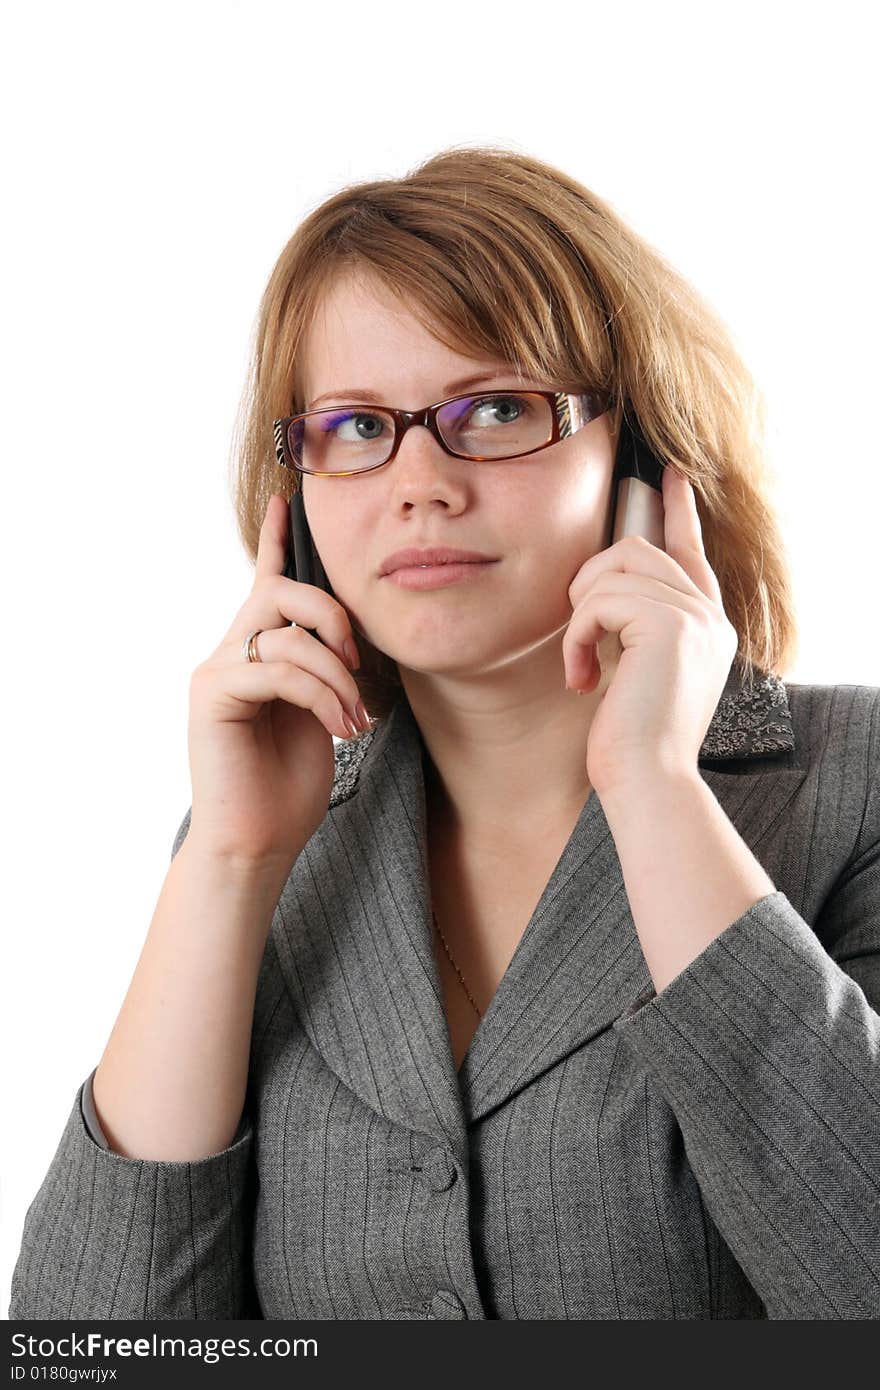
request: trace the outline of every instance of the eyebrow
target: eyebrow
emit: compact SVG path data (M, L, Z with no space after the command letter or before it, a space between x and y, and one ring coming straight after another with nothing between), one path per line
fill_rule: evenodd
M448 383L443 389L444 397L475 385L503 377L514 378L520 381L534 381L538 379L520 375L509 367L500 366ZM317 406L320 402L332 400L355 403L362 401L377 404L382 403L382 398L369 390L362 388L343 388L337 391L332 391L318 396L305 408L309 410Z

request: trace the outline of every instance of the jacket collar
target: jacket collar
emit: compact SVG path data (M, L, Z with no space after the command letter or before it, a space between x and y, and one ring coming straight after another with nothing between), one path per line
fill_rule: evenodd
M743 673L738 663L734 663L701 747L700 762L712 760L740 759L794 751L794 738L790 708L785 685L780 678L771 673L763 674L751 666Z
M337 745L337 766L329 812L297 861L279 901L272 931L279 965L310 1041L345 1085L386 1118L451 1144L461 1163L467 1164L467 1127L576 1048L603 1032L652 986L629 907L614 841L595 791L588 798L458 1072L454 1065L434 951L426 829L423 739L403 691L387 719L359 738ZM750 671L746 680L730 675L701 749L701 773L744 838L754 847L783 813L804 774L786 760L767 763L795 747L786 689L780 679Z

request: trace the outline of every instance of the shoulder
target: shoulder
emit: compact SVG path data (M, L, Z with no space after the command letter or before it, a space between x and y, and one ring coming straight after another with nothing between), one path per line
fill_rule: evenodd
M853 814L860 817L859 849L866 838L880 839L880 687L856 684L785 684L795 742L794 766L804 770L818 816L821 807L830 830L832 822L842 831L842 820Z
M784 682L796 744L812 757L841 756L875 766L880 752L880 686L856 684L813 684Z

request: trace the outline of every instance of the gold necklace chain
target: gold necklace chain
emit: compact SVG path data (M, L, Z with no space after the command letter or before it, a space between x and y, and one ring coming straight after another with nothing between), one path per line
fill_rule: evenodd
M479 1017L482 1018L482 1013L475 1001L465 981L461 971L455 961L452 955L445 938L440 928L434 911L432 906L432 915L433 921L447 955L454 969L471 1004Z

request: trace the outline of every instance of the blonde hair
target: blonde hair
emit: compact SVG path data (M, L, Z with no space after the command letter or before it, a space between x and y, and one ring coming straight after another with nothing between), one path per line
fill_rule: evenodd
M796 655L798 638L788 558L770 498L771 479L765 455L766 402L719 316L663 257L624 223L612 207L570 176L538 159L496 147L450 148L430 157L406 176L346 185L309 214L286 243L271 273L259 307L233 446L233 501L239 534L253 562L269 496L278 491L289 499L300 476L277 465L272 434L273 419L304 410L302 344L322 297L343 273L367 272L398 297L435 338L466 355L500 356L517 370L573 393L588 387L607 393L616 431L625 405L630 402L650 448L683 471L695 490L707 557L719 581L725 613L740 637L736 660L747 680L751 669L783 675ZM401 689L396 663L359 637L362 667L355 677L372 718L385 718Z

